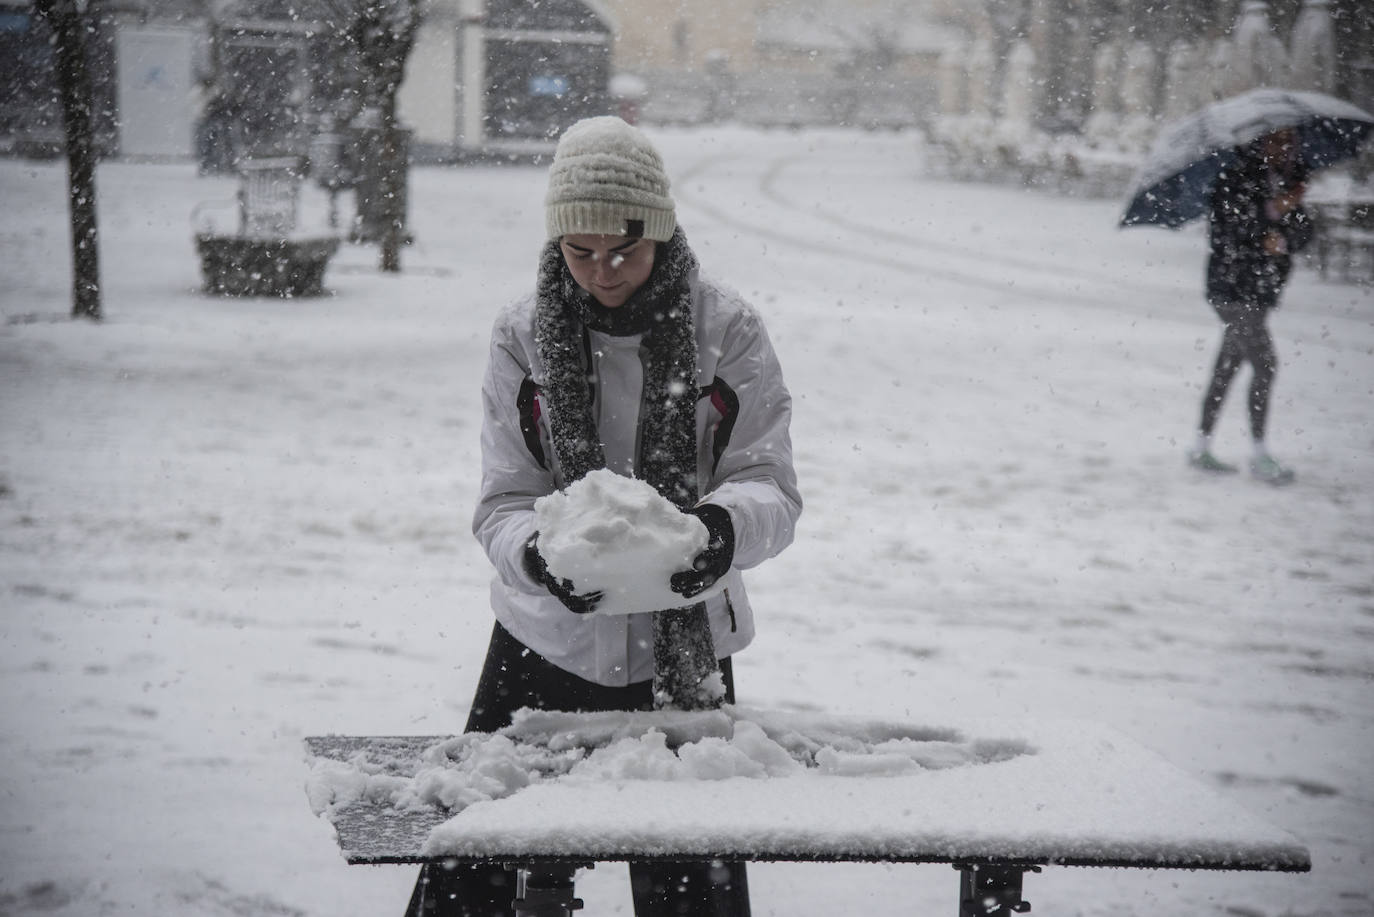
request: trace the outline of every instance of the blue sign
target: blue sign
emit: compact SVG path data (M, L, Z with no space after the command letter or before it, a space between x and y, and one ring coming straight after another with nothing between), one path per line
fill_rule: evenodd
M570 88L568 78L559 76L537 76L529 78L529 94L536 96L551 96L560 97L567 94Z

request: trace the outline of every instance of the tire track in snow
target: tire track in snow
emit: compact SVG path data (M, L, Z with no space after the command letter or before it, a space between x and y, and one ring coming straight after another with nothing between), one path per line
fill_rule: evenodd
M1059 261L1038 262L930 240L916 240L893 230L869 225L817 208L805 207L770 187L785 166L802 158L798 156L772 157L756 183L761 196L782 209L810 217L850 233L880 238L920 253L952 255L978 260L978 265L963 269L944 263L919 262L868 251L797 232L790 232L742 219L730 211L688 191L684 186L723 163L752 158L746 153L721 153L704 157L683 171L675 182L674 197L723 224L787 246L886 269L922 279L940 279L953 284L987 290L1033 302L1084 307L1099 312L1123 301L1130 292L1149 297L1154 318L1167 318L1191 325L1204 324L1211 330L1217 327L1204 302L1190 301L1173 306L1176 290L1155 284L1131 283L1125 276L1106 276L1067 267ZM1051 282L1075 276L1105 287L1101 295L1038 284L989 278L987 266L1000 264L1012 269L1045 275ZM1341 352L1350 349L1328 333L1287 332L1291 344ZM1351 321L1362 329L1370 326L1367 316L1313 311L1285 305L1286 311L1318 317L1325 321ZM1360 352L1368 349L1365 345L1355 345Z
M973 269L965 270L865 251L833 241L821 241L803 234L779 230L742 219L703 198L682 190L684 186L723 162L747 158L744 154L724 153L702 159L683 172L675 183L675 197L724 224L778 243L926 279L941 279L957 285L979 288L1036 302L1072 303L1100 310L1108 298L1062 289L989 278L986 271L977 274ZM773 199L765 187L776 164L792 157L774 158L758 184L761 196ZM963 256L980 258L985 266L989 262L1003 263L1002 258L960 248ZM786 209L816 216L824 222L833 222L820 213L792 204L782 204ZM870 227L857 228L834 223L847 232L880 235ZM1055 268L1040 265L1037 272L1060 274ZM887 229L886 235L895 238L899 235ZM1119 296L1121 283L1114 286Z
M884 227L855 220L827 208L806 206L781 192L776 186L784 170L805 158L799 156L775 158L760 180L759 187L763 196L783 208L815 218L861 236L878 238L921 253L936 252L976 261L975 270L991 262L1024 271L1061 278L1074 278L1102 285L1111 290L1119 291L1122 287L1159 296L1169 296L1175 292L1171 287L1150 283L1124 283L1121 275L1109 275L1084 270L1077 264L1020 258L995 249L972 249L965 245L919 237Z
M1155 302L1168 301L1177 294L1177 289L1157 283L1130 281L1126 275L1114 274L1108 275L1083 269L1081 265L1060 261L1053 262L1020 258L995 250L986 251L926 238L919 238L888 228L860 222L825 208L809 207L779 191L775 186L784 169L795 163L803 161L805 157L794 155L774 159L758 184L762 195L784 209L811 216L852 233L879 238L916 251L935 251L976 261L983 265L992 263L1056 277L1071 277L1103 285L1106 291L1102 302L1111 302L1123 292L1134 292L1152 296ZM1368 320L1360 316L1320 313L1303 308L1300 304L1284 303L1283 308L1291 312L1325 316L1335 319L1352 320L1367 326ZM1175 317L1190 318L1197 312L1192 301L1171 312ZM1199 288L1197 295L1206 315L1204 292ZM1322 343L1317 341L1304 339L1304 343Z

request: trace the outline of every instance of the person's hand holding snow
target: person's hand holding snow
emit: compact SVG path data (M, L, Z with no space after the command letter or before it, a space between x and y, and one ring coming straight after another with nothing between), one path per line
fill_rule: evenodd
M684 512L643 481L598 468L567 487L534 501L536 542L526 548L526 571L572 610L608 615L644 613L683 607L685 598L698 602L722 591L734 557L736 539L729 514L721 505L701 504Z
M595 611L603 596L601 590L581 594L575 593L575 586L571 580L557 578L548 571L547 564L538 547L538 532L525 545L523 561L526 572L535 580L543 585L571 611L576 614L587 614Z
M707 546L693 559L693 570L673 574L670 579L671 589L687 598L692 598L709 588L729 572L733 560L735 541L735 533L728 511L718 505L703 503L687 511L701 520L708 532Z

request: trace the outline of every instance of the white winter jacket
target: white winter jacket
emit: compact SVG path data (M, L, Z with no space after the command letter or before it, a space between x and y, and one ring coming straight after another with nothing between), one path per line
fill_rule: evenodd
M483 386L482 487L472 527L496 570L490 593L496 619L517 639L564 670L601 685L620 686L653 678L652 615L575 615L523 570L522 553L534 530L534 500L566 485L554 455L539 393L545 377L534 342L535 298L532 293L504 310L495 323ZM754 622L740 572L776 555L791 543L802 503L796 484L789 431L791 403L774 350L757 313L734 292L701 278L695 270L689 277L698 349L697 462L700 499L728 510L737 539L726 591L706 602L717 656L723 658L745 647L754 637ZM589 329L584 352L590 360L594 415L603 440L607 467L621 474L634 474L643 373L639 335L616 337Z

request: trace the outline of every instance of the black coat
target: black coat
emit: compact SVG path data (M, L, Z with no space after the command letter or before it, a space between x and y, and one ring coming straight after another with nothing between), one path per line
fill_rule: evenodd
M1300 207L1275 220L1266 213L1266 202L1274 194L1269 167L1258 154L1247 150L1235 164L1220 174L1209 201L1210 235L1210 255L1207 272L1207 296L1212 305L1245 304L1268 309L1277 305L1279 295L1291 269L1291 256L1309 242L1313 231L1310 216ZM1266 234L1275 228L1287 238L1287 254L1267 254L1263 245ZM1281 184L1287 186L1306 180L1305 170L1293 169Z

